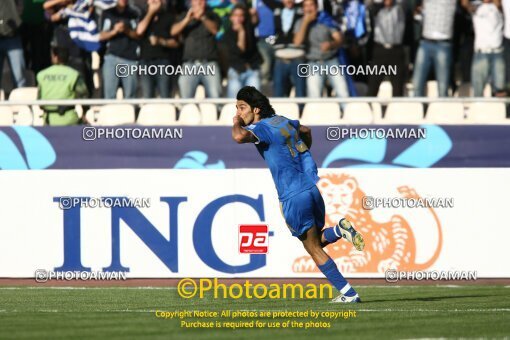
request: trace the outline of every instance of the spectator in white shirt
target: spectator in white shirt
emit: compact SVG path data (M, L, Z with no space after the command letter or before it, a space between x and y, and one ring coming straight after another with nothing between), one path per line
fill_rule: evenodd
M462 5L472 13L475 36L474 48L475 52L472 65L472 70L471 79L475 97L479 97L483 96L483 91L486 84L490 81L493 94L500 95L504 93L505 81L505 68L503 52L503 15L501 11L501 5L499 0L483 0L483 3L474 6L467 0L462 0Z
M413 82L415 96L424 96L424 90L430 68L433 66L438 84L438 90L439 96L444 97L448 96L448 87L450 79L450 70L452 62L452 48L453 28L456 5L456 0L423 0L423 5L418 8L417 14L423 14L423 28L422 37L416 57L414 65Z

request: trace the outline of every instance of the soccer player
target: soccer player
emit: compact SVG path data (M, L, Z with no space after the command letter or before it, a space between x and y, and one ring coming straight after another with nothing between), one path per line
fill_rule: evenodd
M339 271L335 263L322 248L343 238L352 243L357 250L361 251L364 246L364 240L348 220L342 218L336 226L324 229L325 219L325 205L316 184L319 179L316 165L309 150L312 143L311 129L300 124L298 120L291 120L276 114L267 97L251 86L245 86L237 94L237 112L233 119L232 137L238 143L254 143L257 149L268 165L277 190L282 213L288 227L293 235L299 239L320 270L340 293L332 302L341 302L348 303L361 301L358 295Z

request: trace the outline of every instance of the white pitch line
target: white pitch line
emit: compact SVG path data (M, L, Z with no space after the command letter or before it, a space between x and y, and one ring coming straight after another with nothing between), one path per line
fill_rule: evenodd
M178 288L174 286L168 287L142 286L124 287L89 287L67 286L20 286L16 287L0 287L0 290L13 290L32 289L36 289L77 290L88 290L86 289L95 290L105 289L134 290L146 289L149 290L175 290ZM384 286L364 285L357 285L356 288L413 288L418 286L382 285ZM473 288L473 286L455 285L431 285L429 286L420 286L418 287L449 288ZM502 286L505 288L510 288L510 286Z
M385 309L351 309L355 311L370 312L495 312L499 311L506 312L510 312L510 308L501 308L479 309L452 309L448 310L434 309L394 309L389 308ZM316 309L310 308L315 312L338 312L338 310L330 310ZM283 310L239 310L242 311L253 311L278 312ZM355 305L346 304L345 307L355 307Z
M490 309L455 309L451 310L431 309L356 309L356 311L369 312L446 312L450 313L459 312L510 312L510 308L494 308Z
M58 310L40 310L37 312L46 313L57 313L60 311Z
M32 289L36 290L37 289L45 289L68 290L96 290L109 289L132 290L139 290L143 289L152 290L174 290L178 287L153 287L149 286L145 287L82 287L68 286L70 287L62 286L51 286L47 287L43 286L27 286L25 287L0 287L0 290L15 290Z
M435 309L355 309L356 312L407 312L405 313L414 312L418 312L422 313L435 312L456 313L469 312L510 312L510 308L493 308L489 309L451 309L447 310ZM155 313L157 310L130 310L93 310L87 311L79 310L81 311L73 310L48 310L26 311L22 311L14 310L10 311L4 310L0 310L3 313L35 313L33 312L42 313ZM280 312L283 310L238 310L241 311L253 311L276 312ZM330 310L322 310L318 309L313 312L330 312ZM163 312L167 310L164 309L159 309Z

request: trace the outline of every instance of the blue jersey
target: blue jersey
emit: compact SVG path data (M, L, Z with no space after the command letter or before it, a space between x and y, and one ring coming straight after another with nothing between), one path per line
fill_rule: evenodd
M258 151L265 160L271 172L278 194L279 200L284 201L304 191L314 187L319 178L317 174L317 167L306 145L299 137L299 121L295 120L290 120L282 116L275 115L271 117L263 119L255 124L245 127L245 129L253 133L257 140L255 143Z

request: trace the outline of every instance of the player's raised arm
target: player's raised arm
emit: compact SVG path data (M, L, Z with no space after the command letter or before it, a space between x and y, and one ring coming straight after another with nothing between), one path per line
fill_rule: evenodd
M299 128L299 136L301 140L305 143L309 150L311 148L312 142L312 137L311 128L308 127L303 125L300 125Z
M256 141L256 137L250 132L243 128L243 126L244 122L240 116L236 114L233 119L232 136L232 137L236 142L240 144L243 143L251 143Z

